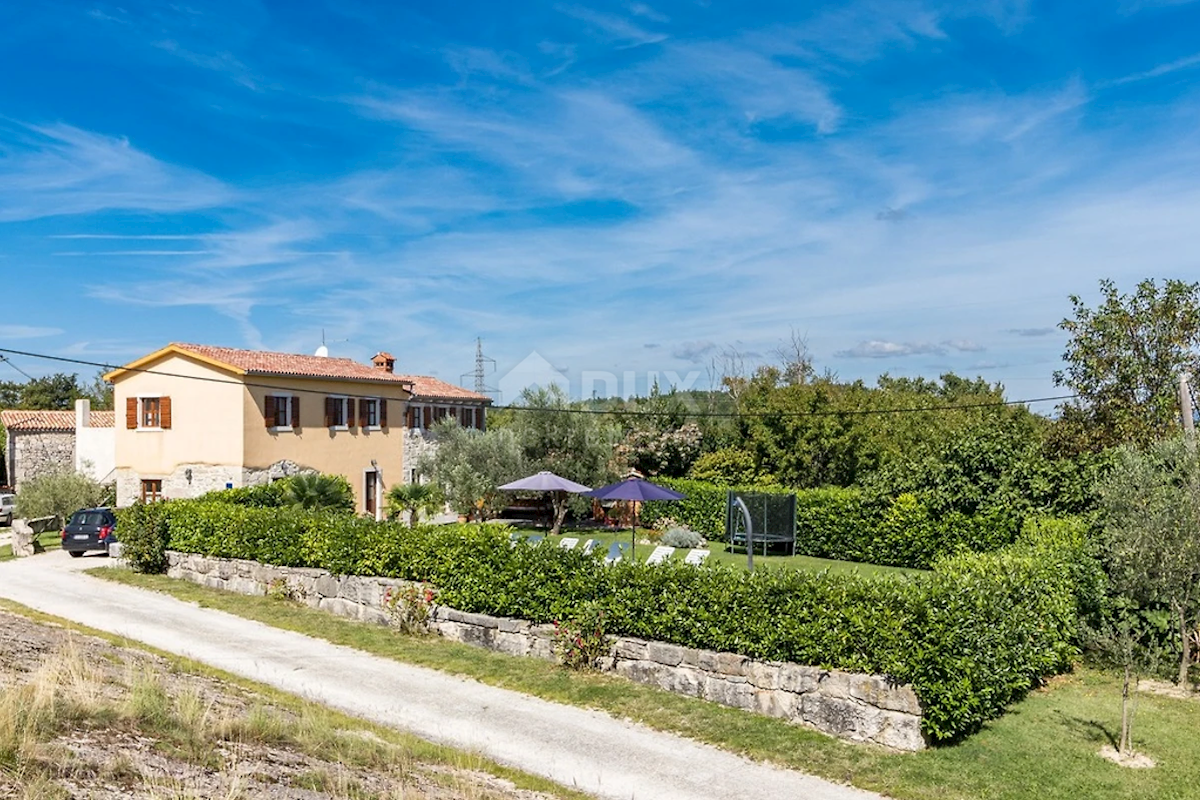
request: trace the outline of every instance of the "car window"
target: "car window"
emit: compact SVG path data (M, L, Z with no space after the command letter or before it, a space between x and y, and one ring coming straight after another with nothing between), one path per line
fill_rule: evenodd
M104 513L97 511L86 512L80 511L75 514L71 520L71 525L88 526L101 526L107 524Z

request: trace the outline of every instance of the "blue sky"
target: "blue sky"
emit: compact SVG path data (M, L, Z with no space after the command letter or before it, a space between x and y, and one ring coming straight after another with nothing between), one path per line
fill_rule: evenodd
M818 366L849 378L958 372L1004 382L1014 398L1047 395L1065 341L1055 326L1069 311L1068 293L1096 299L1098 278L1111 277L1125 290L1144 277L1199 278L1200 3L851 2L826 4L694 2L617 3L183 2L44 2L0 5L0 273L5 287L0 346L112 362L127 361L173 340L311 353L325 333L334 354L366 359L381 348L397 355L400 369L455 380L472 367L476 335L504 373L535 350L578 382L584 371L700 373L726 347L761 360L794 331L806 336ZM30 373L56 371L57 365L16 359Z

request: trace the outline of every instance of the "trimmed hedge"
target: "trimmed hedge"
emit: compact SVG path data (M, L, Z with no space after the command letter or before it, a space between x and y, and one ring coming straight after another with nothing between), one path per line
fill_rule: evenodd
M929 569L938 558L967 551L988 552L1011 544L1017 537L1019 522L1015 517L995 512L970 516L955 512L935 518L925 501L913 494L903 494L888 502L878 500L859 489L843 488L797 490L796 552L803 555L838 560L923 569ZM778 487L725 487L694 480L664 479L659 482L687 495L685 500L674 502L651 502L643 504L641 519L648 526L669 517L713 539L723 539L728 490L786 494L788 490Z
M698 569L676 562L653 566L628 562L605 568L599 556L552 547L511 547L506 528L496 525L409 527L338 515L318 515L293 509L261 509L187 501L157 504L154 515L134 509L120 511L123 536L140 524L152 527L146 540L165 532L170 549L291 566L321 567L340 574L361 574L427 581L439 588L439 601L464 611L516 617L542 623L572 618L585 603L599 603L609 621L609 632L768 659L888 675L913 684L924 705L924 730L932 742L948 742L973 732L1044 677L1067 668L1076 654L1073 642L1081 600L1075 580L1090 571L1082 524L1031 525L1018 543L987 555L965 554L939 560L931 573L913 578L872 578L765 568L752 573L724 566Z

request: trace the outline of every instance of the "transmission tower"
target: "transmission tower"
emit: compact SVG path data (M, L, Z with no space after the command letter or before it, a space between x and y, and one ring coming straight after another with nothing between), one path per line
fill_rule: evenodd
M487 385L486 380L487 375L494 373L496 368L496 361L484 355L482 347L482 338L477 338L476 346L475 367L473 371L463 374L459 380L464 380L469 377L473 379L473 388L476 393L491 396L499 391Z

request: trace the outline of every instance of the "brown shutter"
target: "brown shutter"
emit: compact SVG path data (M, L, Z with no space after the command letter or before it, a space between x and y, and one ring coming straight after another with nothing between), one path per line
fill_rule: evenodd
M160 398L160 427L163 429L170 429L172 426L172 412L171 399L168 395Z
M136 397L130 397L126 399L126 425L127 429L136 429L138 426L138 401Z
M327 397L325 400L325 427L330 428L334 426L334 407L335 399Z
M351 428L355 427L356 401L351 398L347 398L345 402L346 404L346 411L345 420L347 427Z
M273 396L266 396L264 403L264 420L265 426L269 428L275 426L276 410L275 403L277 399Z
M291 399L291 421L293 429L298 429L301 427L300 418L300 400L299 396L293 396Z
M415 428L415 410L413 406L409 405L406 410L405 419L405 423L407 428L411 429Z
M363 428L369 427L368 422L368 405L370 401L364 399L359 401L359 425Z
M485 412L484 407L480 407L475 410L475 427L479 430L484 431L484 414Z
M379 401L379 420L381 428L388 428L388 403L387 399L381 398Z

